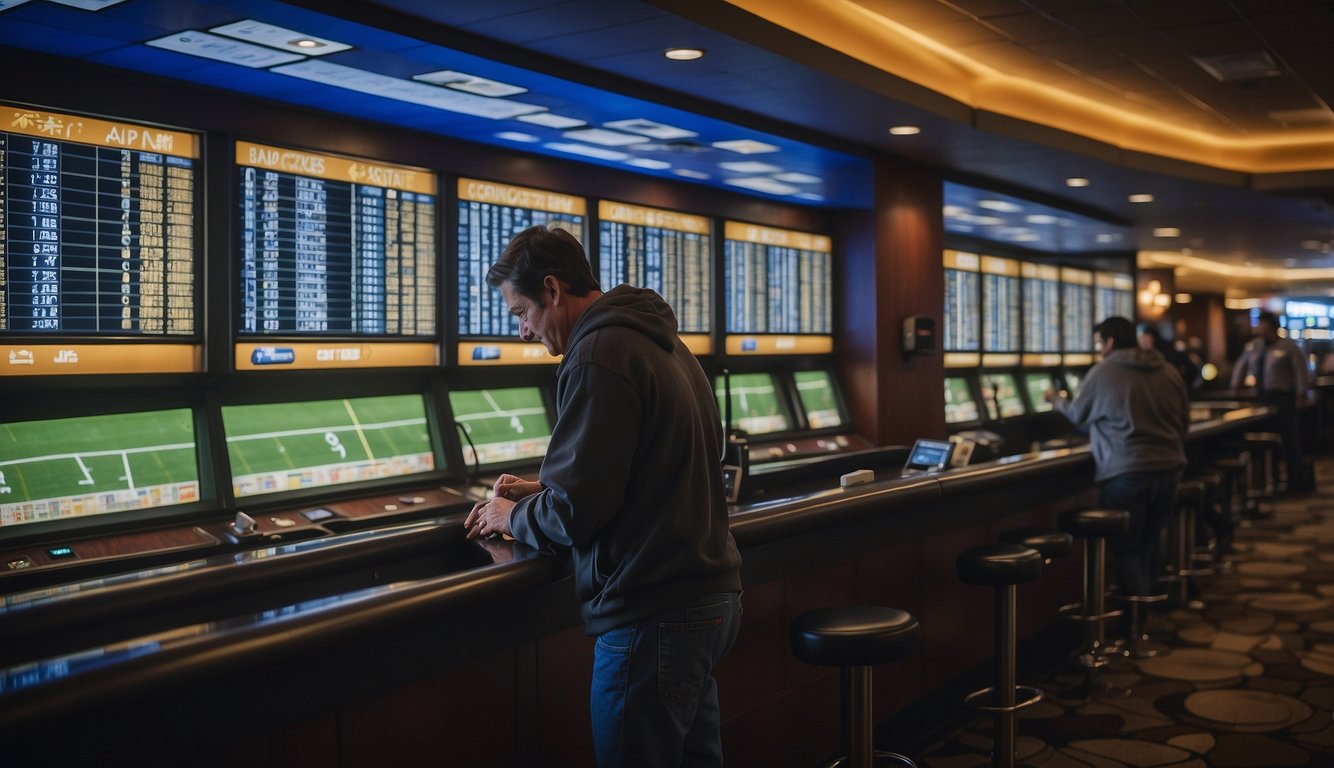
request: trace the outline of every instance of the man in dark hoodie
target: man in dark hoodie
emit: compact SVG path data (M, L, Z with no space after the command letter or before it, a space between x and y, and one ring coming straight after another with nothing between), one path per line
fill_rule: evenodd
M713 668L734 642L740 624L740 556L730 533L721 470L724 436L712 388L698 361L678 339L675 315L656 292L621 285L603 294L578 240L560 228L536 226L517 234L487 276L488 284L499 288L526 341L540 340L553 356L565 355L557 370L557 419L538 482L505 475L497 480L493 500L476 505L465 521L469 537L502 532L534 548L563 547L573 551L576 590L586 631L596 637L590 704L598 766L722 765L720 718Z
M1111 540L1120 590L1125 594L1142 595L1154 594L1154 568L1161 563L1160 534L1173 515L1177 483L1187 462L1183 445L1189 422L1189 400L1182 379L1157 350L1138 348L1134 326L1126 318L1112 317L1099 324L1094 332L1094 342L1103 359L1089 371L1073 401L1050 390L1045 397L1075 425L1088 428L1095 465L1095 479L1101 483L1101 503L1107 507L1127 510L1130 514L1129 531Z

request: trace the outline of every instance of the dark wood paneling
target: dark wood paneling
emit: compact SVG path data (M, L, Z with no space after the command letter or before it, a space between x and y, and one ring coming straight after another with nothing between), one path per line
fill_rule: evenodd
M537 642L537 686L540 718L537 742L540 747L536 766L589 766L594 764L589 707L589 696L592 673L594 639L584 634L581 625L540 638Z
M783 597L783 584L781 579L745 587L742 599L743 613L740 630L735 644L714 671L719 687L720 705L724 722L741 713L757 708L765 701L781 694L785 688L783 678L774 670L781 670L789 653Z

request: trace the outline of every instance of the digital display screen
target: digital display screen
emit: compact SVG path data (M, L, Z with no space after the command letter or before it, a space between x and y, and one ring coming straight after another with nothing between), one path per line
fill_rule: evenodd
M1066 383L1066 388L1069 395L1073 397L1077 392L1082 379L1082 373L1068 370L1064 372L1064 379Z
M196 245L198 137L191 133L0 104L4 131L0 133L0 333L90 336L190 336L196 334Z
M730 389L731 413L731 423L727 428L741 430L751 435L759 435L790 430L790 425L773 374L761 372L730 374L730 387L725 385L724 376L715 377L715 391L719 412L726 420L728 393Z
M1093 348L1092 335L1095 322L1093 316L1092 273L1087 271L1062 268L1061 272L1062 318L1062 328L1063 352L1091 352Z
M189 409L163 410L0 424L0 527L167 507L201 500L193 416Z
M945 417L948 424L971 422L980 420L980 412L971 392L968 380L962 377L946 377L944 381L945 409Z
M1006 418L1026 414L1026 408L1016 384L1014 375L1010 373L984 373L982 377L983 395L988 414L991 419Z
M724 259L726 330L729 334L827 334L832 333L832 243L826 236L727 221L724 228Z
M1128 274L1099 272L1095 274L1094 312L1095 322L1099 322L1116 315L1133 321L1135 317L1135 298L1133 278Z
M240 498L426 473L436 469L423 398L419 394L223 406L222 413L234 493Z
M843 417L839 408L832 373L824 370L811 370L809 371L795 371L793 375L799 399L806 416L808 426L812 429L818 429L844 426Z
M239 333L282 336L433 336L436 331L436 178L427 170L237 141L234 161L238 164L241 232Z
M1023 375L1024 386L1028 394L1029 401L1032 405L1034 411L1040 413L1053 410L1053 405L1043 398L1046 391L1053 388L1052 376L1048 373L1036 372L1030 372Z
M1060 270L1056 267L1023 262L1021 266L1023 301L1023 328L1024 350L1028 352L1047 353L1057 353L1061 351L1061 326L1055 315L1056 308L1060 306L1061 297Z
M599 279L605 291L622 283L657 291L677 315L679 334L708 334L711 330L712 243L709 218L606 201L599 202Z
M947 250L944 255L945 269L945 297L942 348L948 352L975 352L979 350L981 338L981 313L979 303L979 292L980 276L978 272L980 261L978 255Z
M545 456L551 437L550 417L540 390L536 386L493 389L450 391L449 397L455 420L466 434L463 444L464 461L470 466L477 464L484 466L526 459L540 459Z
M1021 340L1021 291L1018 261L987 256L982 256L982 278L983 352L1019 352Z
M464 337L519 337L519 321L509 311L499 291L490 287L484 280L489 268L497 261L512 238L530 226L555 223L584 244L586 203L582 198L552 192L461 178L458 183L458 304L459 336Z
M920 439L915 442L906 465L906 469L925 470L934 470L943 469L948 463L953 450L953 444L947 441L929 440Z

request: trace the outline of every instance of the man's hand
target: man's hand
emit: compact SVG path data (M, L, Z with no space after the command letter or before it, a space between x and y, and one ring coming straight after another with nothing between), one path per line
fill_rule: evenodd
M528 481L511 474L502 474L496 479L493 489L494 497L517 501L527 496L540 492L544 488L539 481Z
M467 517L464 524L467 531L467 538L471 539L496 533L506 535L510 534L509 520L511 511L515 505L513 501L497 496L490 501L477 503Z

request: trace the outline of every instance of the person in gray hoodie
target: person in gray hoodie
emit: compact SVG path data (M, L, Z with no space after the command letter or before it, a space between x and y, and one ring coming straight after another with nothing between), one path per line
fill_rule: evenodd
M724 435L712 388L699 362L678 338L676 316L656 292L623 285L602 293L579 242L562 228L535 226L518 233L486 277L489 284L499 288L526 341L540 340L553 356L564 355L557 370L557 420L537 482L505 474L496 481L493 500L476 505L465 521L469 538L503 532L534 548L568 548L573 555L575 588L587 634L596 636L590 705L598 766L722 765L720 715L713 669L735 640L740 624L740 557L729 528L721 465Z
M1110 541L1120 589L1124 594L1143 595L1156 593L1153 576L1162 558L1160 538L1174 512L1176 488L1187 462L1183 445L1189 422L1188 392L1180 377L1157 350L1138 348L1134 326L1125 318L1112 316L1094 329L1094 342L1103 359L1089 371L1073 401L1050 390L1045 397L1076 426L1088 429L1095 466L1095 479L1101 483L1101 505L1130 512L1129 530Z

